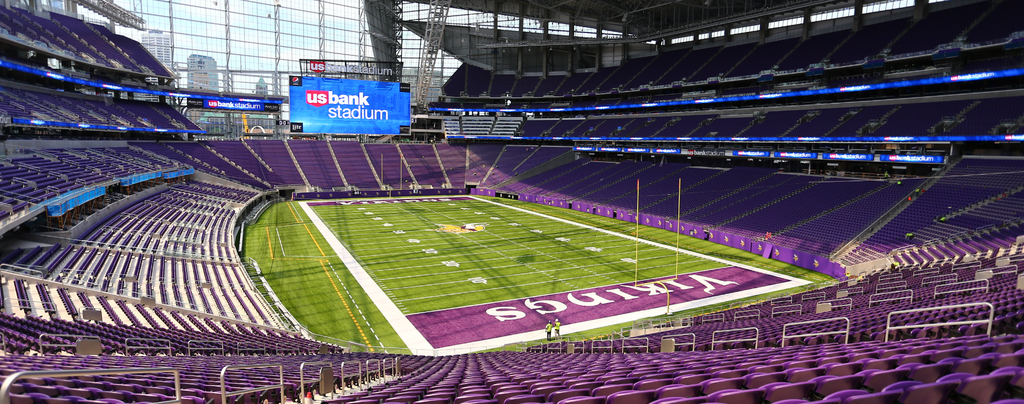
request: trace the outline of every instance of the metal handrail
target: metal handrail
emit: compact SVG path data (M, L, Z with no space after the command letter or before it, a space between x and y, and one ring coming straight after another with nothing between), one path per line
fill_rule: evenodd
M398 357L392 358L384 358L382 361L384 368L383 372L385 377L387 376L387 369L388 371L387 363L390 359L391 365L392 377L396 377L400 376L400 363Z
M941 295L971 291L979 290L987 293L989 289L989 279L981 279L979 280L972 280L940 285L936 285L934 290L933 297L934 299ZM969 285L978 284L983 284L983 286L974 286L961 289L945 290L941 292L939 291L939 287L946 286Z
M10 389L16 381L25 378L62 377L70 377L104 375L144 374L161 373L172 373L174 377L175 400L169 400L149 404L182 404L181 393L180 370L173 368L165 367L163 368L134 368L112 369L93 369L45 371L23 371L7 376L0 388L0 404L10 404L11 400L11 394Z
M717 330L712 333L711 350L713 351L717 343L747 342L752 341L755 343L755 348L759 340L759 335L760 333L758 327L747 327L743 328L724 330ZM728 340L718 341L716 337L718 333L744 331L748 330L755 330L755 337L752 339L742 339Z
M966 262L960 261L962 262L957 263L952 266L953 271L961 269L969 268L973 266L981 266L981 262L979 261L974 261Z
M691 351L694 351L696 348L696 335L693 333L683 333L685 334L680 334L668 335L662 336L662 339L671 338L675 339L674 337L690 336L693 342L687 343L683 343L675 342L675 346L683 345L687 345L691 346Z
M260 352L264 355L266 355L266 346L259 343L253 342L247 342L241 341L236 344L236 353L249 352L254 352L252 353ZM244 345L247 348L243 348Z
M908 288L908 283L904 280L899 281L895 281L886 283L881 283L876 285L875 290L876 294L888 292L892 290L897 290L904 289ZM884 288L884 291L880 290Z
M760 319L761 315L760 309L749 309L745 310L739 310L734 312L734 321L738 321L738 320L751 318Z
M852 298L836 298L838 299L825 300L817 302L819 304L827 303L831 305L832 309L839 307L845 307L852 310ZM846 302L844 303L836 304L836 302Z
M366 379L366 383L367 387L375 378L371 378L371 370L370 363L376 363L377 367L376 372L379 376L382 372L382 364L380 359L369 359L365 361L366 366L365 371Z
M801 302L811 300L818 300L825 299L827 294L823 291L821 292L805 294L801 296Z
M644 348L646 353L650 353L650 343L649 338L645 337L628 337L621 339L622 345L622 353L626 353L626 348ZM644 340L644 345L627 345L627 341L639 341Z
M904 279L902 273L888 273L879 275L878 279L877 279L879 283L893 281L898 281Z
M220 351L221 355L225 354L223 341L211 340L187 340L187 350L188 356L192 356L193 351ZM194 344L203 343L218 344L221 346L218 348L208 348L194 347L193 348Z
M1012 264L1006 265L983 269L979 269L975 272L986 271L991 271L993 276L999 275L1010 274L1016 274L1019 269L1017 265ZM999 270L1005 270L1003 271L997 271Z
M358 384L362 386L363 382L362 363L358 361L346 361L341 363L341 372L342 390L342 394L346 394L348 389L345 380L345 371L346 365L355 364L357 368L357 374L359 378Z
M841 290L847 292L848 296L851 295L859 295L864 293L864 288L861 286L858 286L854 287L849 287L845 289L841 289L837 290L837 292Z
M784 303L792 304L793 302L793 295L789 295L781 297L780 297L773 299L768 302L772 305L774 305Z
M302 362L300 365L300 399L305 398L304 368L307 365L328 365L325 367L330 367L333 371L333 363L326 361L322 361L320 362ZM325 386L321 386L321 390L323 390Z
M168 356L173 356L173 350L170 339L150 338L127 338L124 343L125 347L125 355L129 357L129 350L132 349L148 350L167 349ZM164 342L168 345L164 346L133 346L129 345L130 341L145 341Z
M954 283L958 281L958 274L954 273L946 274L931 276L923 279L919 287L939 286L945 282L946 284L950 281L954 282Z
M791 304L793 305L779 306L772 307L771 318L775 318L777 314L783 315L784 314L790 314L794 313L798 314L802 314L802 304ZM780 309L782 310L775 310Z
M725 317L724 313L709 313L701 316L701 324L709 323L708 319L715 319L711 322L725 322Z
M849 335L851 324L849 317L836 317L834 318L789 323L783 324L781 346L786 347L786 341L790 338L798 338L814 336L835 335L841 334L845 336L844 344L849 342ZM786 330L788 326L793 326L829 322L838 320L846 320L846 327L845 331L825 332L812 333L792 335L787 335Z
M600 348L608 348L610 352L610 353L614 353L614 340L593 340L591 343L591 352L589 353L595 353L595 349ZM598 347L598 342L609 342L609 345L606 347L602 345L602 346Z
M869 296L868 307L875 303L879 303L893 301L907 300L908 299L913 302L914 291L911 289L904 290L900 290L873 294ZM889 299L885 299L875 300L875 296L880 296L894 294L899 293L903 293L908 292L911 294L908 296L898 297Z
M276 388L280 388L280 398L283 402L286 398L285 393L285 389L283 373L283 365L279 364L262 364L258 365L233 365L225 366L221 369L220 376L220 398L221 404L227 404L228 397L238 396L252 393L272 390ZM227 370L246 370L251 369L274 368L276 367L279 371L279 384L265 387L260 387L235 391L228 393L226 390L226 384L225 379Z
M938 275L940 270L936 269L928 268L930 269L923 269L915 270L912 276L913 277L925 276Z
M524 352L533 352L534 348L546 346L545 345L549 342L545 341L527 341L526 344ZM543 352L543 349L539 349L541 350L537 350L537 352Z
M987 336L991 336L995 310L993 304L986 302L978 302L976 303L971 303L920 308L890 312L887 316L886 328L884 342L888 342L890 330L895 330L921 328L928 326L968 325L977 324L979 321L961 321L938 323L918 324L903 326L892 327L891 322L893 314L900 314L913 313L931 310L948 309L983 306L989 307L989 319L985 322L988 326L986 332Z
M44 352L44 347L75 347L75 344L44 343L43 341L44 337L63 337L68 338L91 339L102 340L97 336L87 335L67 334L63 334L41 333L39 337L39 349L40 353Z

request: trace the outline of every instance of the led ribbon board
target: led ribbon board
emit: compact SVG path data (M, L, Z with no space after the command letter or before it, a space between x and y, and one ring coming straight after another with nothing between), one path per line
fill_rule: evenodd
M404 83L313 77L292 76L289 80L290 87L290 126L292 132L347 134L371 134L390 135L399 134L401 126L410 126L410 94L408 84Z
M210 99L205 99L190 98L186 99L186 106L195 108L229 110L253 111L280 112L280 104L272 104L260 102L248 101L226 101Z

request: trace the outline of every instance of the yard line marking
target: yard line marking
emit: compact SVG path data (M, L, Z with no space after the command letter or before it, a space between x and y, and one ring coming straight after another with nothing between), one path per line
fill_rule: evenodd
M321 254L321 256L325 256L326 258L326 255L319 244L316 240L314 236L312 234L307 225L304 224L303 226L315 244Z
M338 296L343 303L347 312L356 326L358 331L360 335L363 339L366 344L370 347L371 353L373 350L372 345L366 336L361 327L361 326L355 318L347 302L341 294L334 280L330 275L322 259L320 263Z
M505 253L524 251L528 251L538 253L534 254L521 255L525 257L542 256L546 256L550 254L544 252L545 249L554 250L550 253L569 254L580 253L594 250L576 249L559 245L550 245L550 247L541 247L503 248L510 245L516 245L519 243L511 243L507 244L493 244L495 248L499 248ZM374 254L360 255L361 260L370 264L377 265L398 262L403 262L422 258L408 258L385 260L375 260L374 258L386 257L395 258L397 254L392 253L388 254ZM607 252L607 254L601 255L587 255L587 257L597 257L611 255L620 255L624 252L612 252L619 249L628 247L632 249L633 245L617 245L605 247L595 252ZM478 253L479 249L471 247L453 247L444 249L446 253L460 253L464 250L474 253ZM652 247L640 249L644 252L660 251L661 249Z
M563 278L558 278L564 280L569 280L582 279L594 277L603 277L608 278L604 275L613 274L626 274L632 272L632 268L622 271L617 271L593 273L589 271L592 274L582 276ZM424 284L402 287L390 287L389 290L396 290L409 289L423 287L434 287L438 285L462 283L466 281L465 279L454 281L440 282L429 284ZM450 296L477 292L482 290L475 290L448 294L402 299L397 301L403 301L417 300ZM489 276L485 279L492 279L507 278L519 276L529 276L534 274L531 272ZM493 289L499 289L506 288L510 286L520 286L549 283L550 282L537 282L533 283L517 283L513 285L507 285L495 288ZM660 265L646 268L647 269L670 267L674 266L674 263ZM554 272L578 269L576 268L562 268L551 271ZM605 266L605 264L601 264L596 266ZM691 261L695 263L700 261ZM431 276L429 274L422 276Z
M269 231L269 227L265 227L268 243L268 250L270 254L270 260L274 260L272 243Z
M412 350L421 349L433 350L433 346L428 342L414 325L410 322L396 305L370 276L366 269L362 267L352 254L348 251L337 237L312 208L308 206L308 202L299 202L300 206L339 258L381 313L392 326L405 345Z
M303 222L297 215L293 207L291 202L287 202L289 203L286 203L293 216L293 217L297 223L301 223Z
M547 271L529 264L530 263L523 262L489 246L481 243L477 240L472 240L474 239L463 234L454 234L457 236L465 240L473 243L480 247L498 254L522 265L532 269L536 272L543 274L551 278L551 282L565 282L550 274ZM425 208L432 213L441 216L451 218L450 216L442 213L439 213L431 209ZM411 215L423 217L417 213L406 210L406 213Z

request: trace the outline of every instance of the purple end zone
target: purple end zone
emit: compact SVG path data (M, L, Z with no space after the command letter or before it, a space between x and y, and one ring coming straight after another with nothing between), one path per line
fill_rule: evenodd
M438 348L480 341L527 332L542 330L546 323L557 318L564 325L665 307L666 299L663 287L656 285L634 287L628 283L622 284L529 298L414 314L407 317L433 347ZM786 278L736 267L728 267L685 274L672 282L672 277L661 279L670 291L672 304L695 302L731 293L788 282Z
M310 202L307 204L310 206L339 206L352 205L375 204L389 204L404 203L427 202L443 202L458 201L475 200L470 197L441 197L439 198L414 198L392 199L357 200L355 201L332 201Z

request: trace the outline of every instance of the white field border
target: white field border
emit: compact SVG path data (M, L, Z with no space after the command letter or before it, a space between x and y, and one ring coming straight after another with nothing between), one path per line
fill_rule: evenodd
M298 202L301 207L330 246L377 308L384 316L408 348L415 350L434 349L418 330L405 316L397 306L385 293L335 235L306 202Z
M435 349L414 326L327 226L306 202L298 203L359 284L395 330L408 348L415 350L431 350ZM670 305L672 311L686 310L754 296L772 291L807 285L812 282L748 265L735 262L640 238L639 242L652 246L680 253L785 279L787 282L713 297L684 303ZM575 332L622 323L637 319L654 316L664 313L663 309L655 308L572 324L568 324L563 327L567 333ZM542 330L538 330L443 348L443 350L464 350L476 347L480 349L545 337ZM630 240L636 240L632 236L508 205L470 196L474 200L594 231Z

